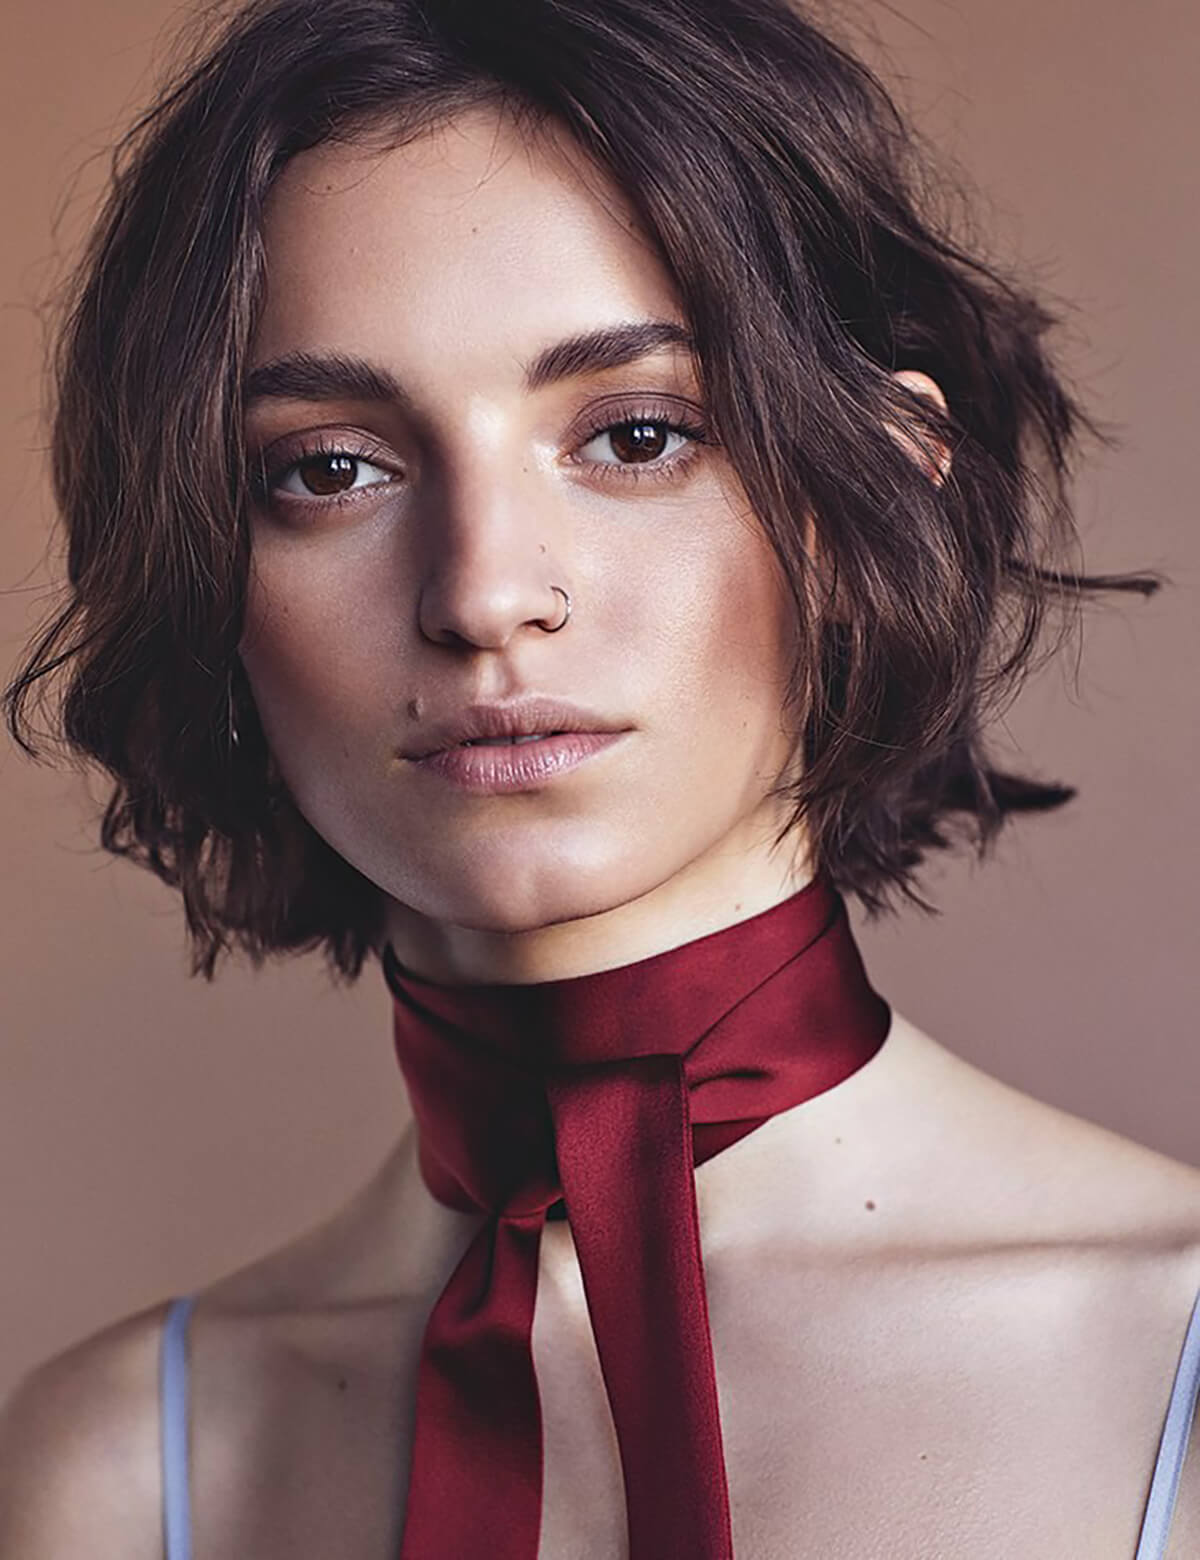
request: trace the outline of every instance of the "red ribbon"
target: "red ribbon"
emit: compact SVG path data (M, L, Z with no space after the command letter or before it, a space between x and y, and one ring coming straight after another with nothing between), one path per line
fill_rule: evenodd
M542 1421L531 1347L541 1231L549 1208L564 1199L621 1455L631 1560L733 1560L729 1505L692 1169L767 1121L844 1080L878 1052L888 1032L891 1010L869 985L839 893L820 875L801 891L765 912L636 963L569 979L525 985L447 986L414 976L385 947L384 974L394 999L396 1048L417 1122L421 1172L432 1194L450 1208L489 1215L431 1309L419 1363L415 1432L400 1560L537 1560L542 1500Z

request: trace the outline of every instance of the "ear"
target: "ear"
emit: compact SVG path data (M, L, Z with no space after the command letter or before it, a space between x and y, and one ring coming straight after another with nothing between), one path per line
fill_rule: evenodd
M952 458L949 447L939 439L935 438L927 426L910 419L904 427L888 424L887 429L937 486L941 486L949 472ZM935 406L943 416L949 415L947 401L939 385L928 374L915 370L899 370L891 376L906 388Z

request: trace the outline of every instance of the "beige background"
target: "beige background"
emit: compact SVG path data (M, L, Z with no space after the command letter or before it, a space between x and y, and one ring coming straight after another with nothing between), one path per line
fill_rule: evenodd
M1197 75L1200 23L1194 0L900 0L898 11L860 4L859 15L890 53L889 75L926 129L988 195L980 213L1000 253L1023 258L1053 294L1077 302L1069 361L1098 413L1124 428L1124 449L1097 461L1081 488L1082 520L1091 568L1164 568L1176 584L1149 604L1135 600L1091 613L1077 670L1070 656L1029 686L1005 722L1005 741L1039 771L1078 783L1082 796L1060 816L1019 824L984 870L956 860L927 877L946 914L932 921L912 912L862 933L874 982L919 1025L1000 1077L1182 1159L1200 1164L1200 1047L1196 1046L1197 704L1197 413ZM334 991L315 958L260 973L228 966L212 988L185 976L181 914L167 890L93 846L97 797L77 776L32 768L6 743L0 753L0 966L0 1390L31 1362L118 1315L216 1276L332 1210L383 1156L406 1113L377 969L352 993ZM181 12L159 0L14 0L0 58L0 439L0 660L6 676L60 569L42 482L38 303L79 232L103 171L102 149L150 88L153 63Z

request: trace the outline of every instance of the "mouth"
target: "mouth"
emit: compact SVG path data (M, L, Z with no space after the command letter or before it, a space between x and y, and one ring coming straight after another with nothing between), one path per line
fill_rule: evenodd
M433 751L413 761L414 769L461 792L487 796L540 790L581 767L597 761L602 753L621 745L630 733L626 730L582 730L558 727L544 732L467 738Z
M517 791L539 791L621 743L634 729L632 724L564 700L529 695L500 704L470 704L431 724L402 756L409 769L432 778L432 783L477 796L501 796Z
M484 748L509 749L559 743L568 739L582 740L628 728L626 723L559 697L527 695L502 702L472 703L432 723L402 756L417 762L429 761L439 753Z
M569 735L566 729L503 737L466 739L451 746L462 747L493 747L514 746L538 742L549 738Z

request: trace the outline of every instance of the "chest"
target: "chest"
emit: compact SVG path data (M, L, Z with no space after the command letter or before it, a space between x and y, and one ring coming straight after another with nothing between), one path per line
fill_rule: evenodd
M1170 1308L1147 1305L1131 1327L1129 1288L1079 1263L931 1261L757 1265L753 1283L715 1261L707 1267L709 1306L737 1560L927 1560L939 1556L992 1560L1132 1559L1183 1322ZM195 1377L194 1514L196 1560L246 1553L263 1560L340 1556L347 1560L393 1560L398 1548L423 1316L341 1318L311 1345L255 1358L197 1342ZM577 1270L549 1253L540 1286L532 1341L543 1413L545 1468L540 1560L623 1560L627 1552L619 1454Z
M737 1560L992 1560L1133 1559L1187 1308L1120 1291L1129 1274L1034 1260L931 1263L922 1261L770 1272L760 1263L752 1285L714 1265L708 1272L709 1307ZM620 1467L594 1344L577 1324L583 1289L573 1298L556 1294L535 1330L547 1436L541 1560L625 1555ZM1176 1520L1170 1556L1190 1554L1198 1539ZM1199 1452L1186 1467L1185 1478L1197 1479Z

